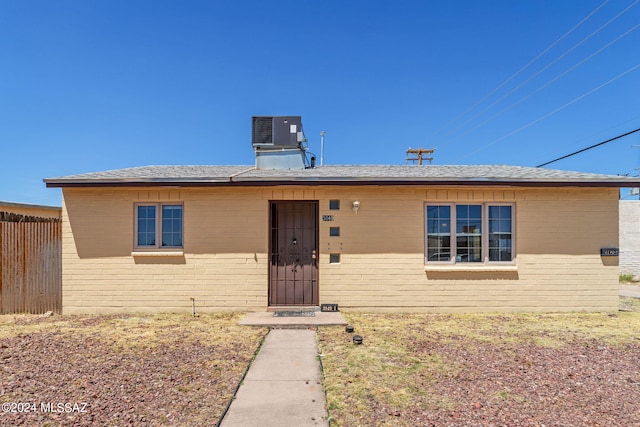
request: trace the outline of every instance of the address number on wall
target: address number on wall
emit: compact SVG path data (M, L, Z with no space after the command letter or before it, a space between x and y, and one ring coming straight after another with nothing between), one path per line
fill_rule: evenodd
M601 256L619 256L619 248L601 248L600 253Z

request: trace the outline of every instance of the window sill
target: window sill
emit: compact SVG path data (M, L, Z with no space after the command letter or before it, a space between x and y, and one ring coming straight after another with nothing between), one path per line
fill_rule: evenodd
M177 251L133 251L130 256L137 257L180 257L184 256L184 251L181 250Z
M448 264L446 265L425 265L424 271L429 272L513 272L518 271L517 265L489 265L487 264L475 265Z

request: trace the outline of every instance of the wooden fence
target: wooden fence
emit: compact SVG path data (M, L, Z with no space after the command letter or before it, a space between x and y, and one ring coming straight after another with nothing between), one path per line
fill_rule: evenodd
M41 314L50 311L61 314L62 304L61 252L61 224L59 220L45 220L36 222L10 222L0 221L0 314L21 313Z

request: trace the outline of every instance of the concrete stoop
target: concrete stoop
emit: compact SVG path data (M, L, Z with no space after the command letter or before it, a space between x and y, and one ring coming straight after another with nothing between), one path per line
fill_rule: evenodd
M315 311L313 316L286 316L284 317L274 316L274 312L252 312L248 313L240 320L239 325L279 328L285 327L288 328L306 328L320 326L343 326L347 324L340 312L327 312Z

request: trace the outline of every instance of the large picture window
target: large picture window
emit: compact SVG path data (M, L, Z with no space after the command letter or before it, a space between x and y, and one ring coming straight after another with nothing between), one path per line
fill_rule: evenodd
M514 206L510 204L427 204L425 213L426 241L425 262L430 263L434 262L463 263L513 262L514 258Z
M154 203L155 204L142 204L136 205L136 239L135 246L141 248L177 248L183 246L183 205Z

